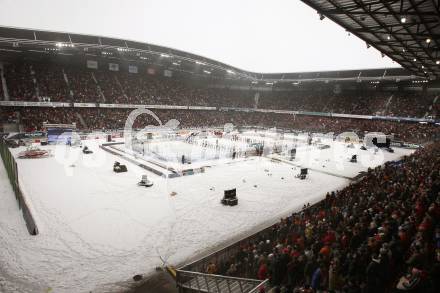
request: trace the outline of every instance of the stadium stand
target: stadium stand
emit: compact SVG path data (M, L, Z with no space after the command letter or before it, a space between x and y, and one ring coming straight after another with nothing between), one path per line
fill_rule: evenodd
M63 70L60 66L47 64L37 64L39 65L33 66L35 74L37 87L40 99L45 100L65 102L69 100L68 89L66 81L64 78Z
M281 94L277 93L272 93L268 95L263 95L261 99L260 107L270 109L285 109L303 111L342 113L364 115L377 115L407 117L417 117L432 116L433 114L430 108L436 95L425 94L382 92L368 92L367 94L362 92L355 92L347 94L340 94L338 95L324 91L312 92L308 91L301 93L289 92Z
M155 76L140 76L133 74L116 72L94 71L72 67L61 67L55 64L22 63L7 65L5 75L11 100L27 101L86 102L96 103L101 102L122 104L173 105L255 108L256 104L254 97L257 91L253 90L236 90L228 88L209 88L204 85L190 85L181 79ZM438 95L428 93L396 92L391 92L383 90L371 91L348 91L336 94L327 88L306 88L297 90L283 90L258 92L259 100L257 104L258 108L278 110L308 111L351 114L409 117L436 117L438 105L435 101ZM71 90L73 94L73 99L69 97Z
M332 132L339 134L346 131L352 131L363 137L366 132L382 132L386 134L394 134L394 139L407 142L425 142L434 140L440 137L439 127L429 124L390 121L321 117L296 115L296 116L272 113L266 113L226 111L202 111L180 110L154 110L164 124L171 119L176 119L180 121L182 127L194 127L207 126L222 127L226 123L232 123L238 126L256 126L285 128L303 131L312 131L325 133ZM2 109L3 117L18 116L27 131L42 130L43 123L68 123L75 122L79 125L83 125L76 114L79 113L83 118L88 128L82 127L82 130L114 130L123 128L126 118L131 111L122 109L80 108L41 108L25 107L27 108ZM149 116L141 116L136 121L135 128L140 128L150 124L156 125L158 123Z
M38 98L48 98L52 101L62 102L67 100L69 89L73 91L74 97L70 102L105 102L99 92L99 87L107 103L188 105L203 106L219 106L252 107L252 92L244 91L237 91L226 89L218 89L214 90L203 87L190 87L178 79L173 79L155 76L148 76L140 77L135 74L107 72L103 71L93 71L71 67L62 68L57 65L26 64L10 64L6 66L8 70L6 74L8 87L12 89L11 94L11 100L30 100L28 95L22 93L23 89L16 84L25 80L32 81L34 76L36 77L36 84L39 90ZM35 92L35 85L32 83L24 88L29 92ZM67 78L68 84L64 78L64 72ZM36 72L29 69L36 67ZM52 87L47 87L50 80Z
M25 63L17 63L10 66L6 66L4 75L7 83L8 91L10 96L13 100L30 101L38 101L37 96L35 85L32 76L32 72L34 72L31 66Z
M3 71L1 67L0 69L0 100L3 100L4 99L3 86L1 80L1 79L3 76Z
M84 103L95 102L102 101L100 96L98 92L98 88L97 85L93 79L90 71L84 70L80 70L76 68L66 68L66 73L69 85L69 90L72 91L73 97L73 101Z

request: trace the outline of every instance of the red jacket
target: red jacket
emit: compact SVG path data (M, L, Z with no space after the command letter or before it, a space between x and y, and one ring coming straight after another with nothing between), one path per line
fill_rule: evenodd
M263 263L263 264L260 265L258 272L258 279L263 280L267 279L268 275L267 277L267 265Z

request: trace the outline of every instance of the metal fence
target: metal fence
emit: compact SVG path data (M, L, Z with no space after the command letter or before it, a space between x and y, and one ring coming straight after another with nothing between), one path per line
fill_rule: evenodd
M194 272L179 270L176 271L176 281L180 292L195 292L218 293L253 293L266 292L268 280L261 280L241 278Z
M12 187L17 201L20 209L21 209L27 228L30 234L34 236L38 234L38 229L29 207L20 187L18 177L18 171L17 164L14 157L11 153L8 147L2 139L0 142L0 153Z

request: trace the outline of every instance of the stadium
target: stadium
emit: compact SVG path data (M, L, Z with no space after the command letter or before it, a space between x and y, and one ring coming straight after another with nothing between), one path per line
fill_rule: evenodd
M148 42L91 34L24 28L0 24L0 288L0 292L57 292L203 293L396 292L440 292L440 2L424 0L358 1L354 0L294 0L311 11L323 26L335 25L356 40L393 62L393 67L266 73L249 70L191 52Z

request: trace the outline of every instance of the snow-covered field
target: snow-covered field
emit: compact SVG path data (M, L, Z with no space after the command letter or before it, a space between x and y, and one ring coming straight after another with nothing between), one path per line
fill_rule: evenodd
M39 236L30 236L27 231L2 165L0 167L0 292L120 292L131 279L133 275L150 273L164 262L177 265L214 248L274 223L281 217L301 208L305 203L318 201L329 191L339 189L348 184L350 178L371 167L412 152L404 149L396 149L395 153L366 151L360 151L358 145L353 149L341 142L325 141L332 147L324 150L304 144L305 138L299 139L295 135L295 141L282 141L286 146L277 154L271 154L267 157L252 157L233 160L224 155L222 164L212 164L205 173L169 179L148 173L149 178L155 182L152 188L136 186L142 174L146 174L145 170L127 162L128 173L115 174L112 170L114 161L126 162L98 148L103 139L83 142L95 153L91 155L83 155L79 149L62 146L47 146L53 153L52 157L41 159L17 159L21 186L32 205L40 232ZM237 188L239 206L227 207L220 204L224 189ZM243 139L253 137L253 142L259 141L259 136L251 133L243 135L242 139L235 142L225 137L219 144L238 148L243 147ZM299 166L310 168L308 180L300 180L294 177L299 173ZM176 148L184 142L178 142L165 153L177 163ZM297 148L297 159L289 161L288 151L294 144ZM193 152L202 148L200 141L194 141L196 149L187 149L192 145L187 144L182 152ZM265 145L278 141L276 136L264 135ZM354 152L358 153L359 163L354 164L347 161ZM163 154L166 146L162 150L157 142L154 150ZM24 148L12 149L15 155ZM205 139L213 143L213 137ZM203 157L197 157L197 161L202 161Z

